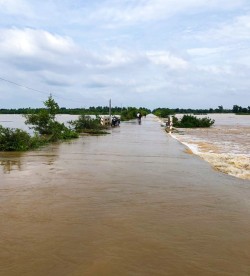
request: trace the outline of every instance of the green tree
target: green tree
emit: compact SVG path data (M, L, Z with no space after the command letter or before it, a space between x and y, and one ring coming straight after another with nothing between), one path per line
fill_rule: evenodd
M31 135L24 131L20 129L17 129L5 128L0 125L0 151L25 151L27 150L36 148L46 143L46 141L36 135L32 137L31 136Z
M76 120L68 122L72 125L76 132L81 133L87 133L96 135L99 134L107 134L109 133L104 130L108 128L105 126L101 125L99 116L95 119L92 118L88 115L82 115Z
M196 128L205 127L209 127L213 125L215 121L207 117L202 118L198 118L194 116L190 115L185 115L180 119L182 120L178 120L178 118L174 117L173 120L173 126L179 128Z
M44 105L46 106L48 111L50 115L51 120L52 119L55 119L56 114L58 114L60 108L59 107L59 106L52 97L52 96L51 94L48 98L48 100L44 101Z
M219 113L223 113L223 109L224 110L222 105L220 105L219 107L218 105Z
M162 118L166 118L170 115L176 114L175 113L175 111L171 109L167 108L158 108L154 110L153 109L153 114L157 116Z
M41 135L46 135L48 140L51 141L57 141L57 140L74 138L78 137L78 134L74 131L65 126L64 123L60 123L56 121L56 114L57 114L59 110L59 106L58 105L52 97L51 95L50 95L47 101L43 102L46 108L41 109L38 113L29 114L23 115L26 119L25 123L28 124L33 125L32 129L33 129Z
M240 108L238 105L233 105L233 109L232 109L234 113L238 113Z

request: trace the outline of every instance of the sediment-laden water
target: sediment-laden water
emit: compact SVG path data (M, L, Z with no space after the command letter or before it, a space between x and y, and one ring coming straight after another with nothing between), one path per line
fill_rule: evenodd
M187 129L181 129L179 134L178 132L171 135L187 146L196 154L197 154L210 163L217 169L225 173L245 179L250 179L250 116L229 114L212 114L206 116L215 120L215 124L211 128ZM201 118L205 116L197 116Z
M0 153L0 276L35 276L130 275L246 275L250 275L250 182L223 174L212 169L210 165L194 155L186 154L184 146L164 132L154 117L149 116L139 125L134 122L122 123L120 127L112 129L111 134L100 137L84 137L64 143L54 144L35 151L23 153Z

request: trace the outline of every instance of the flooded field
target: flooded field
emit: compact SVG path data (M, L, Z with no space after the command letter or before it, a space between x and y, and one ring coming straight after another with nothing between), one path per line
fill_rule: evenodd
M211 166L197 156L186 153L184 146L164 132L155 118L148 116L139 126L134 122L122 123L120 128L113 128L110 135L97 137L82 137L67 143L54 144L36 151L24 153L0 153L0 245L0 276L39 275L55 276L110 275L250 275L250 181L238 179L213 170Z

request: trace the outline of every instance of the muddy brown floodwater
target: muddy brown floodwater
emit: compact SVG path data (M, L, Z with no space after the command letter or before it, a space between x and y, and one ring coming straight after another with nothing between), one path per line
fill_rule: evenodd
M0 153L0 275L6 276L35 275L58 276L105 275L250 275L250 181L242 180L217 172L207 163L196 156L186 153L185 148L162 130L154 117L146 117L140 126L135 123L122 123L120 127L113 129L111 134L103 137L85 137L66 143L53 145L37 151L19 154Z

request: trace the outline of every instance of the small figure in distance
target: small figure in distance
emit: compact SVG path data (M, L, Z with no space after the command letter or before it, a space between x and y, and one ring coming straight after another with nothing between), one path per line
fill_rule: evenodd
M111 126L116 127L114 126L119 126L120 124L120 119L118 117L114 116L113 115L111 122Z
M137 115L138 124L141 124L141 118L142 116L140 112L138 112Z

